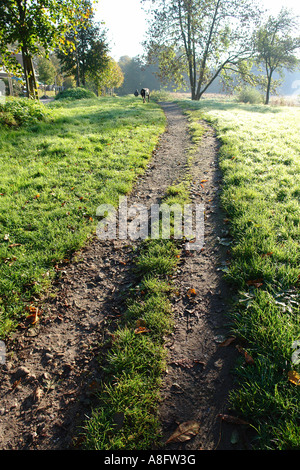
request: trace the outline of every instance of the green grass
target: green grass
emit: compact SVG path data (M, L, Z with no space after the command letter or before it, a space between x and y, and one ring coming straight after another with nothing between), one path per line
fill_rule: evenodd
M150 450L160 442L160 423L157 413L163 374L166 368L166 359L165 338L173 329L173 320L171 298L174 293L172 278L179 260L182 242L174 239L166 239L162 237L158 239L150 239L143 241L136 255L136 272L138 279L133 295L127 298L127 309L113 336L112 344L104 363L106 377L99 395L99 403L86 423L84 430L85 447L90 450ZM189 201L188 188L188 176L180 183L168 188L163 202L167 205L178 204L182 206ZM121 427L118 421L121 417ZM172 225L171 235L174 228Z
M299 366L291 363L292 343L300 338L299 311L300 229L300 108L274 107L259 105L240 105L231 101L221 103L213 100L204 100L199 103L181 102L191 121L197 122L202 117L212 124L222 144L219 155L220 166L223 173L223 180L221 202L227 214L232 242L230 249L230 265L225 274L226 279L235 287L236 295L232 302L230 317L234 334L246 345L246 350L254 358L254 365L246 366L242 355L237 367L237 388L231 393L231 401L237 412L248 420L257 431L255 446L261 449L300 449L299 404L299 387L288 380L288 371L293 370L299 371ZM252 281L259 281L255 286Z
M106 98L71 101L59 100L46 107L50 113L46 122L32 122L26 119L26 124L16 129L0 125L0 163L1 167L0 188L0 337L8 336L26 316L25 306L32 302L37 303L57 274L56 267L84 245L95 232L97 207L104 203L118 206L119 196L129 193L137 176L143 173L161 134L165 127L165 118L160 108L154 102L146 105L129 97L119 98Z

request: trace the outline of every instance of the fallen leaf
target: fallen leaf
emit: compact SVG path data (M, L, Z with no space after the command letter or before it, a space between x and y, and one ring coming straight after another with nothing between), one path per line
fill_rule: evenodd
M192 296L196 296L196 290L194 288L190 288L187 292L187 296L189 297Z
M12 243L14 244L10 244L8 247L10 248L18 246L22 246L22 244L18 243Z
M254 365L255 363L255 362L251 355L249 355L245 350L244 354L245 360L248 365Z
M264 284L262 279L258 279L256 280L250 280L245 283L249 286L253 286L258 288L259 287Z
M166 442L166 444L170 443L171 442L184 442L191 439L193 437L198 434L200 426L196 421L191 420L180 424L176 430L170 437Z
M150 331L150 330L145 327L141 326L139 327L134 330L135 334L137 334L146 333Z
M292 383L296 385L300 385L300 374L297 372L292 370L288 372L288 380Z
M29 315L25 318L30 321L32 325L36 324L39 320L40 313L38 308L33 306L30 306L29 309L30 313L31 311L30 315Z
M237 345L237 350L242 354L244 355L245 360L248 365L253 365L255 362L251 355L248 354L247 351L245 351L242 347L238 346Z
M221 347L226 347L232 343L234 341L235 341L236 338L234 337L229 337L220 344L218 345Z
M273 252L269 252L261 255L263 257L270 256L274 253Z
M18 386L21 382L21 378L18 379L14 382L12 386L12 390L13 390L18 387Z
M204 183L208 181L207 179L203 179L202 181L201 179L201 183Z
M247 425L249 424L245 421L241 419L230 415L224 414L218 414L217 417L219 417L224 421L230 424L243 425Z

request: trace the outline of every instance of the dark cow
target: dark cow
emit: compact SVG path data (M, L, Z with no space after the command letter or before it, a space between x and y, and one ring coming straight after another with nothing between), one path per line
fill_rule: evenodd
M146 100L146 97L148 97L148 103L150 100L150 90L147 88L143 88L141 91L141 95L143 99L144 104Z

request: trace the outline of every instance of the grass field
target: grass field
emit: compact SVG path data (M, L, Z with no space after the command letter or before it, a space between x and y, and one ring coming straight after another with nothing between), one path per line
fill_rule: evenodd
M26 125L9 127L0 124L0 163L1 167L0 184L0 337L5 338L28 314L25 307L36 300L50 284L56 274L56 267L78 249L94 234L96 225L96 208L103 203L118 205L120 195L128 193L138 175L143 172L165 126L165 118L160 108L154 102L144 107L141 100L126 98L107 98L72 101L59 100L47 107L51 112L46 121L31 122L30 116L26 121ZM15 122L10 116L9 121Z
M272 107L238 104L234 102L219 102L204 99L201 103L181 102L192 123L204 118L212 124L221 143L220 164L223 173L222 204L225 210L232 240L230 251L230 266L224 270L226 278L235 287L236 295L232 300L231 317L234 335L243 340L249 362L242 356L237 368L238 385L231 397L233 405L239 413L251 423L257 432L257 447L263 449L300 449L299 404L299 365L293 358L299 348L295 342L300 339L299 308L300 248L300 109L295 107Z
M219 101L206 99L200 102L180 101L189 118L195 142L200 141L203 130L197 122L203 117L212 124L221 143L219 159L223 177L221 198L231 238L228 256L230 263L223 273L235 289L230 314L233 334L242 341L247 355L241 355L236 371L237 385L231 396L232 405L240 416L251 424L256 431L256 444L259 449L300 449L299 406L299 366L293 358L295 341L300 339L299 311L300 167L300 108L245 105L225 100ZM28 315L27 306L38 301L56 275L58 267L86 242L95 232L97 207L104 203L118 205L120 195L128 193L138 175L143 172L165 126L164 114L154 102L146 106L133 98L124 97L55 102L49 106L50 113L45 122L27 122L25 126L0 126L0 270L0 338L5 338ZM143 243L135 264L140 275L139 293L128 300L128 309L106 360L108 382L104 384L99 406L87 423L86 444L89 449L143 449L151 447L159 427L154 413L157 402L161 373L165 366L165 353L162 338L173 326L169 297L172 287L164 280L176 266L180 247L172 240L152 240ZM187 202L187 180L183 186L169 188L165 202ZM119 432L115 432L114 418L125 408L124 425ZM151 326L149 335L134 335L133 330L138 326Z

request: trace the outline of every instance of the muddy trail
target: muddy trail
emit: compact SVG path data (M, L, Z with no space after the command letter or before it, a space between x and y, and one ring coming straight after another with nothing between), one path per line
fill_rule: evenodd
M102 377L97 360L99 344L107 339L112 324L117 321L123 310L128 289L134 282L132 271L134 250L138 242L127 240L101 240L94 238L82 251L75 253L71 262L60 266L57 279L47 297L39 301L42 314L38 323L32 328L22 324L7 346L6 364L0 366L0 450L69 450L79 448L78 430L96 402L94 396ZM237 430L234 425L222 422L218 415L231 412L227 409L228 394L233 386L232 371L237 353L234 346L221 347L220 343L228 336L226 313L230 305L231 291L222 279L222 267L226 265L228 245L222 243L228 235L219 200L221 177L218 167L218 142L212 129L204 123L206 130L199 148L193 156L191 194L192 202L205 205L205 242L203 251L184 251L175 280L179 293L174 300L175 329L167 344L169 355L159 411L164 443L179 424L191 420L197 421L200 425L198 434L186 443L169 442L164 449L209 450L246 449L248 444L241 438L233 445L232 436ZM173 103L160 103L167 117L167 130L161 137L159 147L154 153L145 173L140 177L128 199L130 206L141 203L148 206L159 203L169 185L180 182L187 170L187 151L191 145L186 119L181 110ZM188 289L194 289L196 294L193 298L185 296Z

